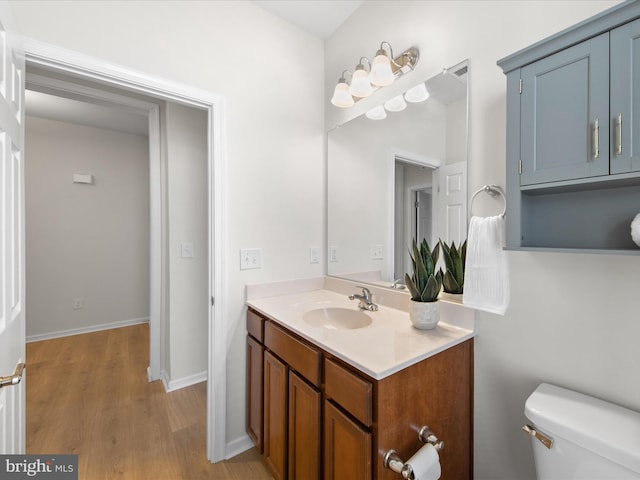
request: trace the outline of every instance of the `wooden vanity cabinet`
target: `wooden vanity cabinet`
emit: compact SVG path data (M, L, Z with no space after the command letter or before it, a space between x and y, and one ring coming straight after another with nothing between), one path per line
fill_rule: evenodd
M373 384L334 360L325 357L324 364L324 417L324 456L325 480L334 480L354 478L368 480L372 479L372 440L373 434L371 428L373 421Z
M473 479L472 445L473 379L473 339L466 341L379 380L370 377L269 320L264 319L264 396L263 457L277 479L304 480L397 480L399 475L383 467L384 453L393 448L405 462L422 446L418 438L418 431L425 424L446 444L440 455L443 480L469 480ZM256 408L256 397L248 397L248 410ZM247 430L254 441L251 431L256 428L247 423ZM248 364L249 376L255 371ZM252 318L257 314L249 309Z
M247 432L259 452L263 453L263 362L264 356L263 335L263 329L264 319L252 311L247 311L247 335L246 339L247 357L247 403L246 426Z
M440 440L444 441L444 447L439 453L442 473L441 480L471 480L473 475L473 340L472 338L376 382L374 386L374 405L373 450L377 455L374 466L374 479L379 480L398 480L398 475L383 467L382 456L390 449L395 449L405 462L423 445L418 438L418 431L424 425L428 426Z
M372 434L353 420L330 400L324 400L324 480L330 480L353 479L370 480L372 476Z
M288 371L287 366L270 352L265 351L264 356L264 432L263 455L265 460L270 467L276 479L281 480L287 478L287 437Z
M288 447L289 459L288 466L290 479L300 479L319 480L321 472L321 410L322 404L321 393L294 372L290 370L289 374L288 437Z
M321 466L321 351L294 336L270 321L266 321L264 327L264 458L277 479L293 479L320 480L322 471Z

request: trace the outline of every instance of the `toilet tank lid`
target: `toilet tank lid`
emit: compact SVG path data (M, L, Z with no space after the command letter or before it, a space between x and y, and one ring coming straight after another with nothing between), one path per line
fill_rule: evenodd
M528 398L525 405L525 415L538 429L552 437L558 436L600 455L635 472L640 473L640 413L625 408L602 400L549 384L543 383Z

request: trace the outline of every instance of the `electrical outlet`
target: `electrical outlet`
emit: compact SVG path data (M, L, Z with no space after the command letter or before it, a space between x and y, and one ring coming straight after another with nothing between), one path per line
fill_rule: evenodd
M257 248L250 249L240 249L240 270L251 269L255 269L262 268L262 256L261 249Z
M312 264L319 263L320 259L320 251L319 247L310 247L309 253L310 259L310 263Z
M379 260L383 258L383 246L378 244L373 244L375 245L371 245L370 249L371 255L371 259L375 260Z
M83 307L83 298L74 298L73 301L73 309L82 309Z
M332 262L338 262L337 247L335 246L331 246L330 245L328 255L329 253L329 261Z

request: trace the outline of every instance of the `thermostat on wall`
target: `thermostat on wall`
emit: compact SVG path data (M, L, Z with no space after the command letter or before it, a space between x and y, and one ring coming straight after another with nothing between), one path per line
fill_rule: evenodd
M84 174L74 173L73 176L73 183L84 184L94 184L94 179L93 175L89 174Z

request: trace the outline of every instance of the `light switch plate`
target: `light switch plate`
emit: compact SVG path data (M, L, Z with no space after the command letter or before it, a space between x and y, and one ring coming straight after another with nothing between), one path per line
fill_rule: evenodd
M378 244L372 244L370 248L371 255L371 259L375 260L379 260L383 258L383 246Z
M240 270L251 269L255 269L262 268L262 253L260 248L251 248L247 249L240 249Z
M332 262L337 262L338 260L337 247L335 246L331 246L330 245L328 254L329 256L329 261Z
M309 251L310 261L311 264L319 263L320 259L320 251L319 247L310 247Z

